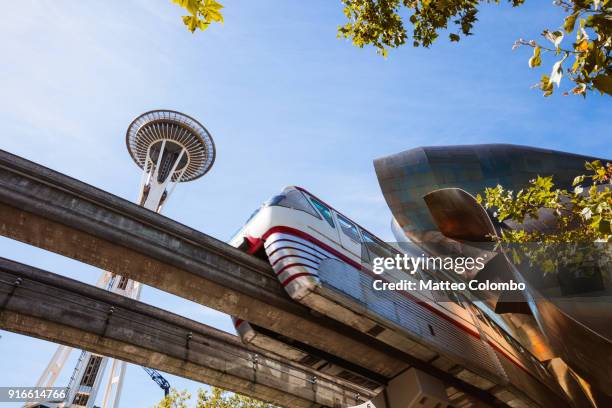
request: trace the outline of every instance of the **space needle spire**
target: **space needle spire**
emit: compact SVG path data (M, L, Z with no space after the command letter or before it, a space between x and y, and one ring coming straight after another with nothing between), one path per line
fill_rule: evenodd
M215 160L215 146L211 135L203 125L193 118L180 112L168 110L152 110L135 118L128 127L126 135L126 146L133 160L142 170L138 203L149 210L160 212L177 184L194 180L203 176L210 170ZM82 350L69 382L66 401L55 405L59 407L93 408L106 366L112 360L111 370L105 390L101 408L118 408L127 363ZM104 272L98 281L96 286L136 299L140 298L142 287L140 283L115 274L111 272ZM60 345L36 385L40 387L53 387L73 348ZM26 404L29 408L37 405Z

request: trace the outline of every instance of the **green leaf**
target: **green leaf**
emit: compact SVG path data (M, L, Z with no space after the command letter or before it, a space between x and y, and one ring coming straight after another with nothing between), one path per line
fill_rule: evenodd
M223 16L219 10L223 8L223 6L215 0L171 0L176 4L187 10L191 15L183 16L182 19L188 30L194 33L196 29L205 30L209 27L212 22L223 22Z
M596 160L592 162L585 162L585 168L588 170L595 171L596 168L600 167L601 163L600 160Z
M199 0L172 0L173 2L174 3L185 9L190 13L195 16L199 7Z
M542 270L546 273L551 273L555 271L555 266L554 262L550 259L546 259L542 264Z
M198 28L202 31L206 30L210 25L210 22L208 22L205 20L199 20L198 23Z
M563 32L557 30L557 31L550 32L549 30L545 30L542 34L545 38L552 42L556 49L557 48L558 48L564 37L564 36Z
M564 30L568 33L570 33L574 31L576 20L579 14L579 12L575 12L564 19Z
M215 0L206 0L206 4L205 7L210 9L213 10L217 10L217 11L223 8L224 6L219 3Z
M451 42L459 42L460 40L460 36L456 34L452 33L449 36Z
M219 10L223 8L223 6L214 0L205 0L204 5L201 10L201 14L203 15L205 20L209 23L213 21L216 22L223 22L223 16Z
M540 84L539 86L542 91L544 91L544 96L547 97L553 94L553 84L550 80L550 79L547 75L543 75L541 79Z
M583 182L585 178L585 175L579 175L574 178L572 185L575 186Z
M541 59L541 47L537 45L534 49L533 56L529 59L528 63L530 68L533 68L541 65L542 60Z
M196 17L190 16L183 16L182 19L184 23L187 27L190 32L194 33L196 29L198 26L198 21Z

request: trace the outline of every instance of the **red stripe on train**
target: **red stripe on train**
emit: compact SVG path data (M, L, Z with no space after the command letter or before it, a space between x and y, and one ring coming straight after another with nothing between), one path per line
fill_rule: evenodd
M279 271L275 273L277 277L281 275L286 269L297 266L311 267L312 269L312 266L301 263L291 263L282 267ZM309 273L311 275L316 276L316 275Z
M323 256L324 256L321 252L314 250L317 252L322 255L318 255L302 249L300 248L289 246L283 246L274 250L269 254L268 255L269 258L273 256L277 251L284 249L292 249L294 250L303 252L319 259L324 259ZM283 239L281 239L274 242L277 243L275 242L286 241ZM308 247L307 247L313 250L315 249Z
M309 258L301 255L295 254L289 254L291 255L286 255L282 256L275 260L272 264L273 267L280 261L287 258L298 258L306 260L311 262L316 263L322 259L318 257L318 261ZM291 247L283 247L283 249L289 248ZM311 256L315 257L314 255Z
M287 286L289 283L296 279L300 277L306 276L310 276L317 277L316 275L306 272L302 273L299 273L291 276L284 281L282 283L283 286Z

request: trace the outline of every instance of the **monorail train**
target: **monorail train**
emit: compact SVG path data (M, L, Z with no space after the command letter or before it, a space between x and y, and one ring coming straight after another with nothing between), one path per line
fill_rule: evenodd
M507 405L515 407L542 406L567 406L569 401L555 378L539 360L513 337L511 325L482 304L476 304L468 300L469 293L447 293L448 301L440 301L434 292L379 291L373 290L373 281L381 279L390 283L403 280L436 279L430 276L411 275L402 271L387 271L382 275L373 274L371 266L373 258L392 256L399 252L309 192L299 187L288 187L257 209L230 241L231 245L268 259L279 281L291 298L315 311L352 327L387 344L392 348L411 355L493 395ZM235 319L236 328L243 341L341 377L372 390L380 389L380 385L350 370L340 366L280 335ZM446 390L451 395L451 386Z

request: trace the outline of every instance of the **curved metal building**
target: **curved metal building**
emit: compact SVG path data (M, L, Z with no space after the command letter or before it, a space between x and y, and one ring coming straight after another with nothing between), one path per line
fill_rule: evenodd
M410 239L418 242L427 231L438 231L436 226L423 199L426 194L438 189L453 187L460 188L473 195L483 192L486 187L494 187L498 184L515 191L523 187L532 179L539 175L554 175L554 183L562 188L569 188L575 176L584 173L584 163L598 158L532 147L507 144L483 144L473 145L419 147L375 160L374 165L382 192L396 220Z
M561 188L571 189L574 177L585 172L584 162L604 159L518 145L492 144L457 146L420 147L375 160L374 164L381 189L400 230L410 240L430 254L440 255L455 247L472 248L487 240L487 232L498 233L501 226L477 203L473 196L499 184L507 189L516 191L525 187L534 177L552 175L555 185ZM591 384L591 397L604 407L612 401L612 336L609 329L612 318L612 267L591 273L585 281L585 265L568 275L564 270L543 279L541 273L524 272L507 259L482 270L489 278L506 279L508 275L525 282L527 286L523 307L509 312L532 314L556 355L560 357L581 377ZM550 228L543 218L525 228ZM505 228L517 227L504 223Z

